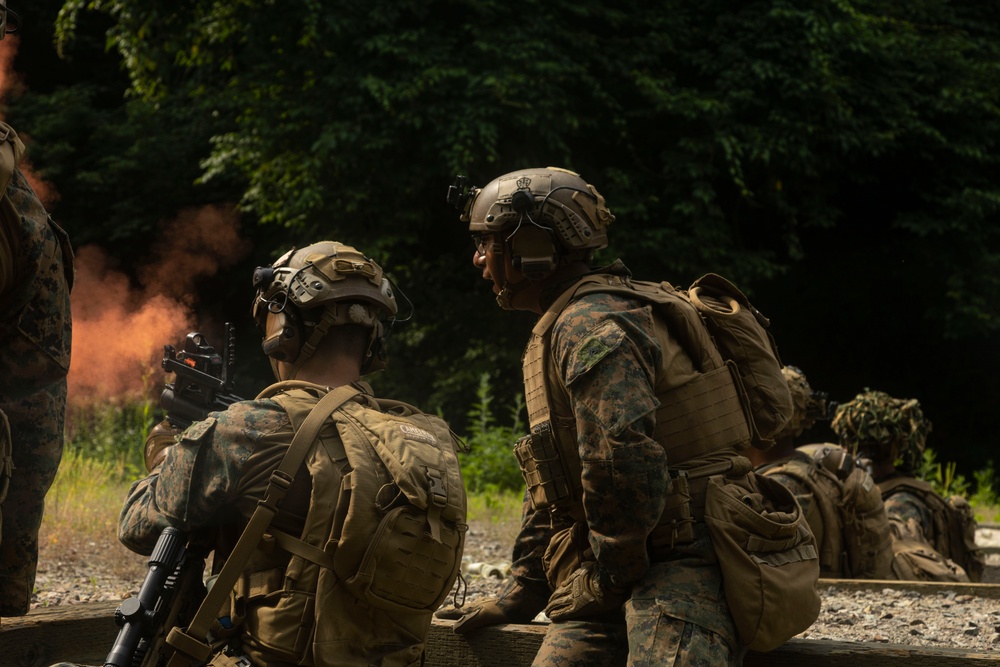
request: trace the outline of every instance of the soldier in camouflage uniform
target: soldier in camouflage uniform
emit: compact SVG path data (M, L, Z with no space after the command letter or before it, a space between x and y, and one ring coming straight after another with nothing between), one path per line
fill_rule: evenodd
M370 396L371 388L359 380L363 374L382 369L386 363L381 318L394 315L397 307L390 285L377 264L350 246L326 241L287 253L270 267L258 268L253 277L257 293L252 310L276 378L283 383L268 390L268 397L234 403L222 412L215 412L174 438L169 423L163 423L147 441L146 462L152 472L130 488L120 519L119 537L132 551L149 554L165 526L215 537L216 571L237 540L289 446L295 430L279 399L300 380L333 389L351 383ZM275 652L275 639L259 628L280 626L283 612L275 607L290 553L273 547L266 552L258 550L247 567L259 573L262 561L279 573L276 579L256 579L238 641L226 650L234 654L216 653L209 664L216 666L247 665L238 661L245 657L251 665L298 664L298 658ZM397 645L367 646L365 655L346 655L346 649L331 649L324 663L398 666L419 664L423 637ZM310 504L311 477L303 464L271 525L294 536L300 535ZM355 615L336 621L356 630L357 637L368 637L369 624L396 625L390 613L359 606ZM281 625L295 630L303 619ZM310 636L308 627L298 629L303 638ZM329 421L323 434L336 427ZM329 510L331 523L337 502Z
M752 448L745 454L754 464L757 473L777 480L794 494L799 503L819 546L821 576L831 578L889 578L892 554L888 522L882 499L870 476L842 445L827 443L797 445L796 440L820 419L830 419L837 404L828 401L825 393L813 391L801 369L786 365L781 371L788 382L793 401L793 411L789 424L775 437L776 445L766 450Z
M884 392L867 390L839 408L831 426L846 447L870 465L872 475L880 487L890 522L895 558L893 565L894 578L951 581L979 581L983 566L982 552L975 546L975 522L967 501L958 495L946 499L937 494L928 483L914 476L921 462L931 422L925 418L917 399L896 399Z
M454 631L464 633L492 624L530 621L543 609L552 621L534 665L739 665L743 654L723 591L719 564L703 521L685 523L685 533L672 532L663 522L680 505L692 510L697 519L703 506L705 486L692 479L690 500L679 495L682 484L671 476L713 460L728 465L736 450L707 447L691 456L669 454L670 444L657 440L657 411L661 398L699 376L692 361L648 302L625 295L595 291L577 295L580 284L628 285L629 271L620 260L594 271L588 266L593 251L607 245L606 228L614 219L597 190L572 171L550 168L522 170L501 176L483 188L466 189L462 180L449 190L449 199L462 210L476 245L472 263L492 285L500 307L542 315L525 355L525 386L531 432L515 449L528 485L522 528L513 550L511 578L502 595L467 608L440 611L439 616L457 618Z
M71 316L69 296L74 276L73 258L68 236L50 218L17 165L25 147L11 127L0 122L0 310L0 421L9 422L9 439L5 428L0 428L0 519L3 529L0 543L0 617L27 614L35 581L38 553L38 533L43 514L44 498L57 472L63 449L66 394L71 345ZM0 0L0 38L5 35L8 9Z

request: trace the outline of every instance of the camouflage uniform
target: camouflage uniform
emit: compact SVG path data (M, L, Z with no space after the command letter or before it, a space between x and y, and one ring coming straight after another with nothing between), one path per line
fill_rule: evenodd
M66 400L66 376L70 366L71 322L69 295L73 278L72 252L66 234L51 220L20 170L15 168L0 204L4 209L0 222L1 251L0 284L0 409L7 415L11 427L13 468L9 489L0 511L2 519L2 541L0 545L0 617L27 614L34 586L38 554L38 532L43 515L44 498L56 474L62 454Z
M575 423L582 468L583 500L589 545L597 562L613 584L629 590L623 612L610 612L598 618L552 623L535 660L534 665L712 665L739 664L743 656L723 592L721 572L704 523L695 524L695 541L652 555L646 541L659 521L670 486L667 457L662 446L652 438L659 392L673 383L681 384L695 375L692 362L676 342L662 338L665 329L655 324L652 307L641 300L597 292L576 299L561 312L552 329L552 353L558 374L567 391ZM554 529L572 523L572 518L526 509L523 529L514 548L513 587L498 603L503 610L505 597L528 597L537 605L548 593L541 556ZM601 272L628 275L623 263L617 262Z
M913 539L925 542L929 545L935 544L933 512L918 496L905 490L899 490L884 498L885 505L894 539Z

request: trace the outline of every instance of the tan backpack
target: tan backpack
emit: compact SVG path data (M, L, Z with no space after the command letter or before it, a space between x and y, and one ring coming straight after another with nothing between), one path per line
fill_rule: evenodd
M375 656L382 667L409 667L420 663L433 612L449 594L460 569L466 526L466 496L457 457L457 439L444 421L401 402L377 399L350 385L326 393L326 388L294 381L271 386L257 397L269 397L285 409L295 429L295 438L223 569L188 629L173 628L166 642L177 650L169 665L184 664L177 656L208 656L207 631L220 636L214 620L229 597L225 613L233 622L225 637L239 631L241 625L267 655L244 642L243 651L258 662L277 655L283 662L324 667L363 663ZM312 480L309 509L301 535L288 534L271 525L271 519L300 464L304 463ZM274 567L269 555L277 549L291 554L286 567Z
M701 367L705 351L698 348L703 335L696 329L707 330L721 357L735 366L734 376L750 432L750 445L766 450L774 444L774 437L787 423L794 408L787 381L781 371L782 365L775 342L768 330L770 323L729 280L710 272L697 280L686 290L680 290L667 283L628 280L622 285L597 282L583 286L576 293L581 295L593 292L617 293L645 299L661 305L659 311L669 324L669 329L680 341L696 366Z
M815 509L810 508L810 513L818 512L822 530L819 547L822 577L884 579L890 577L893 554L889 523L879 489L869 474L860 468L854 467L839 472L840 477L821 463L829 448L841 449L835 445L809 445L798 448L803 458L795 458L757 471L767 476L781 474L791 476L807 487L813 495Z
M906 477L896 477L878 483L884 500L902 490L916 494L930 509L934 518L934 541L932 546L945 560L925 554L919 543L910 544L907 540L895 540L896 562L893 568L901 578L952 581L960 581L948 559L964 570L970 581L975 582L981 581L985 565L985 555L975 542L976 522L972 508L965 498L955 495L945 498L936 493L931 485L925 481Z

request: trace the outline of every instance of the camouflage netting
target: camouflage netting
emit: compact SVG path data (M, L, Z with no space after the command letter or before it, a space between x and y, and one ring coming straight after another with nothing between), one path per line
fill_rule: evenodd
M865 392L859 394L851 401L839 407L831 425L843 445L856 455L867 455L878 461L892 459L900 469L910 471L916 469L920 463L928 434L931 430L931 422L924 417L919 402L915 399L896 399L881 391L873 391L866 388Z
M786 366L782 368L782 373L787 381L792 398L793 410L790 420L783 430L774 437L778 441L799 436L815 423L815 419L807 418L807 414L812 392L811 388L803 372L795 366Z

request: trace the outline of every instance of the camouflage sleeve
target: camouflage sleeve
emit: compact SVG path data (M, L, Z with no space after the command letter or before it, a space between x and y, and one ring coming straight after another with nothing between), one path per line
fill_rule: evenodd
M669 486L667 460L663 447L651 438L655 424L654 413L659 404L653 387L663 354L655 335L651 309L644 304L605 294L592 294L573 303L563 312L553 329L553 353L557 367L566 387L577 428L579 452L582 464L583 502L595 557L615 585L624 585L639 579L649 567L646 539L660 518Z
M910 539L920 541L932 546L934 542L933 527L933 516L929 507L916 495L904 490L892 494L883 502L889 519L890 527L893 537L897 539Z
M286 413L271 401L245 401L232 404L225 412L213 412L204 420L193 424L181 434L178 443L167 448L163 462L156 471L133 484L129 491L119 519L119 538L130 550L149 555L164 527L172 526L187 532L211 526L223 508L250 504L244 496L262 496L263 486L255 479L253 485L246 475L247 462L255 452L271 452L277 456L274 467L290 441L290 426Z
M777 481L790 490L799 503L802 509L803 515L808 516L814 501L814 495L807 485L794 476L780 472L770 473L764 472L765 475Z
M549 593L545 570L541 558L552 536L551 519L547 513L533 510L526 492L523 502L521 526L513 546L511 573L520 585L547 599Z

